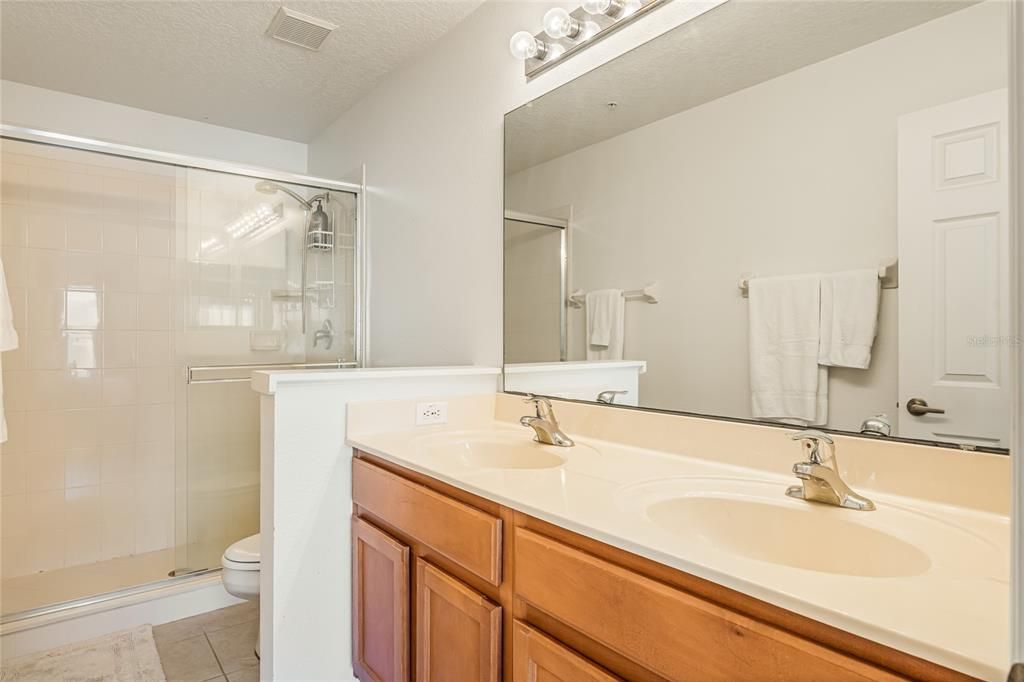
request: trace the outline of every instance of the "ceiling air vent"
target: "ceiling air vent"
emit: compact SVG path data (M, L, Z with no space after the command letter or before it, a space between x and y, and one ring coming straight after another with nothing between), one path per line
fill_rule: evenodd
M328 22L281 6L275 15L267 31L267 35L282 41L312 50L318 50L328 35L338 27Z

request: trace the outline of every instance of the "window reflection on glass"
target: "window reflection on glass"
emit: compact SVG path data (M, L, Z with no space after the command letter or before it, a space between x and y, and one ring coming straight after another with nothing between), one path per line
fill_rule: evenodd
M66 311L67 327L73 329L95 329L99 327L99 293L94 291L81 291L69 290L66 295Z

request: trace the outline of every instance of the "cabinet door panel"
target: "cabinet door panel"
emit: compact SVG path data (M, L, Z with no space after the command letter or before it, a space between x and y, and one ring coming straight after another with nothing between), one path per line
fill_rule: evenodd
M561 644L522 622L516 620L514 624L513 659L513 682L619 682L619 678L613 676Z
M501 632L501 608L459 581L424 561L416 560L416 678L418 682L497 682L501 676L500 642Z
M364 682L405 682L409 680L410 596L409 592L410 566L409 548L365 521L353 517L352 524L353 553L353 659L357 676Z

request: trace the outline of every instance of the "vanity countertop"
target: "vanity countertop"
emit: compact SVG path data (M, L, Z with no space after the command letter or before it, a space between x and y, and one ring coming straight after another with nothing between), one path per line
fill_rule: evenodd
M865 489L857 490L877 503L876 512L858 512L786 498L783 491L796 480L790 476L590 438L576 438L576 447L558 448L533 444L530 430L497 420L476 422L471 428L427 427L365 434L352 432L350 446L521 512L905 652L986 680L1005 680L1009 647L1009 519L1002 515ZM854 546L839 548L821 571L748 556L755 545L769 554L787 542L817 543L816 529L823 519L850 530L849 537L870 540L884 534L886 553L894 563L881 569ZM523 445L566 458L564 464L547 468L515 469L481 467L464 454L481 441L493 449ZM769 533L743 532L750 515L730 519L731 510L706 501L721 499L724 490L731 501L767 503L780 520ZM672 507L681 498L702 500L697 506ZM858 565L857 575L846 575L846 563ZM715 535L720 526L729 537Z

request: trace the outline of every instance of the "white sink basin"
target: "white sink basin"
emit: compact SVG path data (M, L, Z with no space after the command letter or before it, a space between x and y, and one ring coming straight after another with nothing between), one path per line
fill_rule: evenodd
M615 500L622 511L648 523L712 562L734 563L740 558L804 571L869 578L903 578L924 575L940 565L943 571L963 575L988 576L994 573L989 565L994 549L989 542L959 526L896 504L878 503L877 511L857 511L788 498L783 493L788 482L720 477L679 477L630 485L620 489Z
M844 518L821 506L805 503L803 508L727 496L687 496L658 502L648 508L647 515L656 524L672 532L694 531L715 543L722 550L749 558L811 571L867 577L906 577L924 574L932 566L928 555L918 547L885 532ZM835 509L845 515L872 513Z
M532 440L532 432L524 433L461 432L438 434L423 437L418 443L423 453L440 464L446 464L463 469L527 470L552 469L564 465L570 455L581 449L594 452L592 448L578 444L570 448L543 445Z

